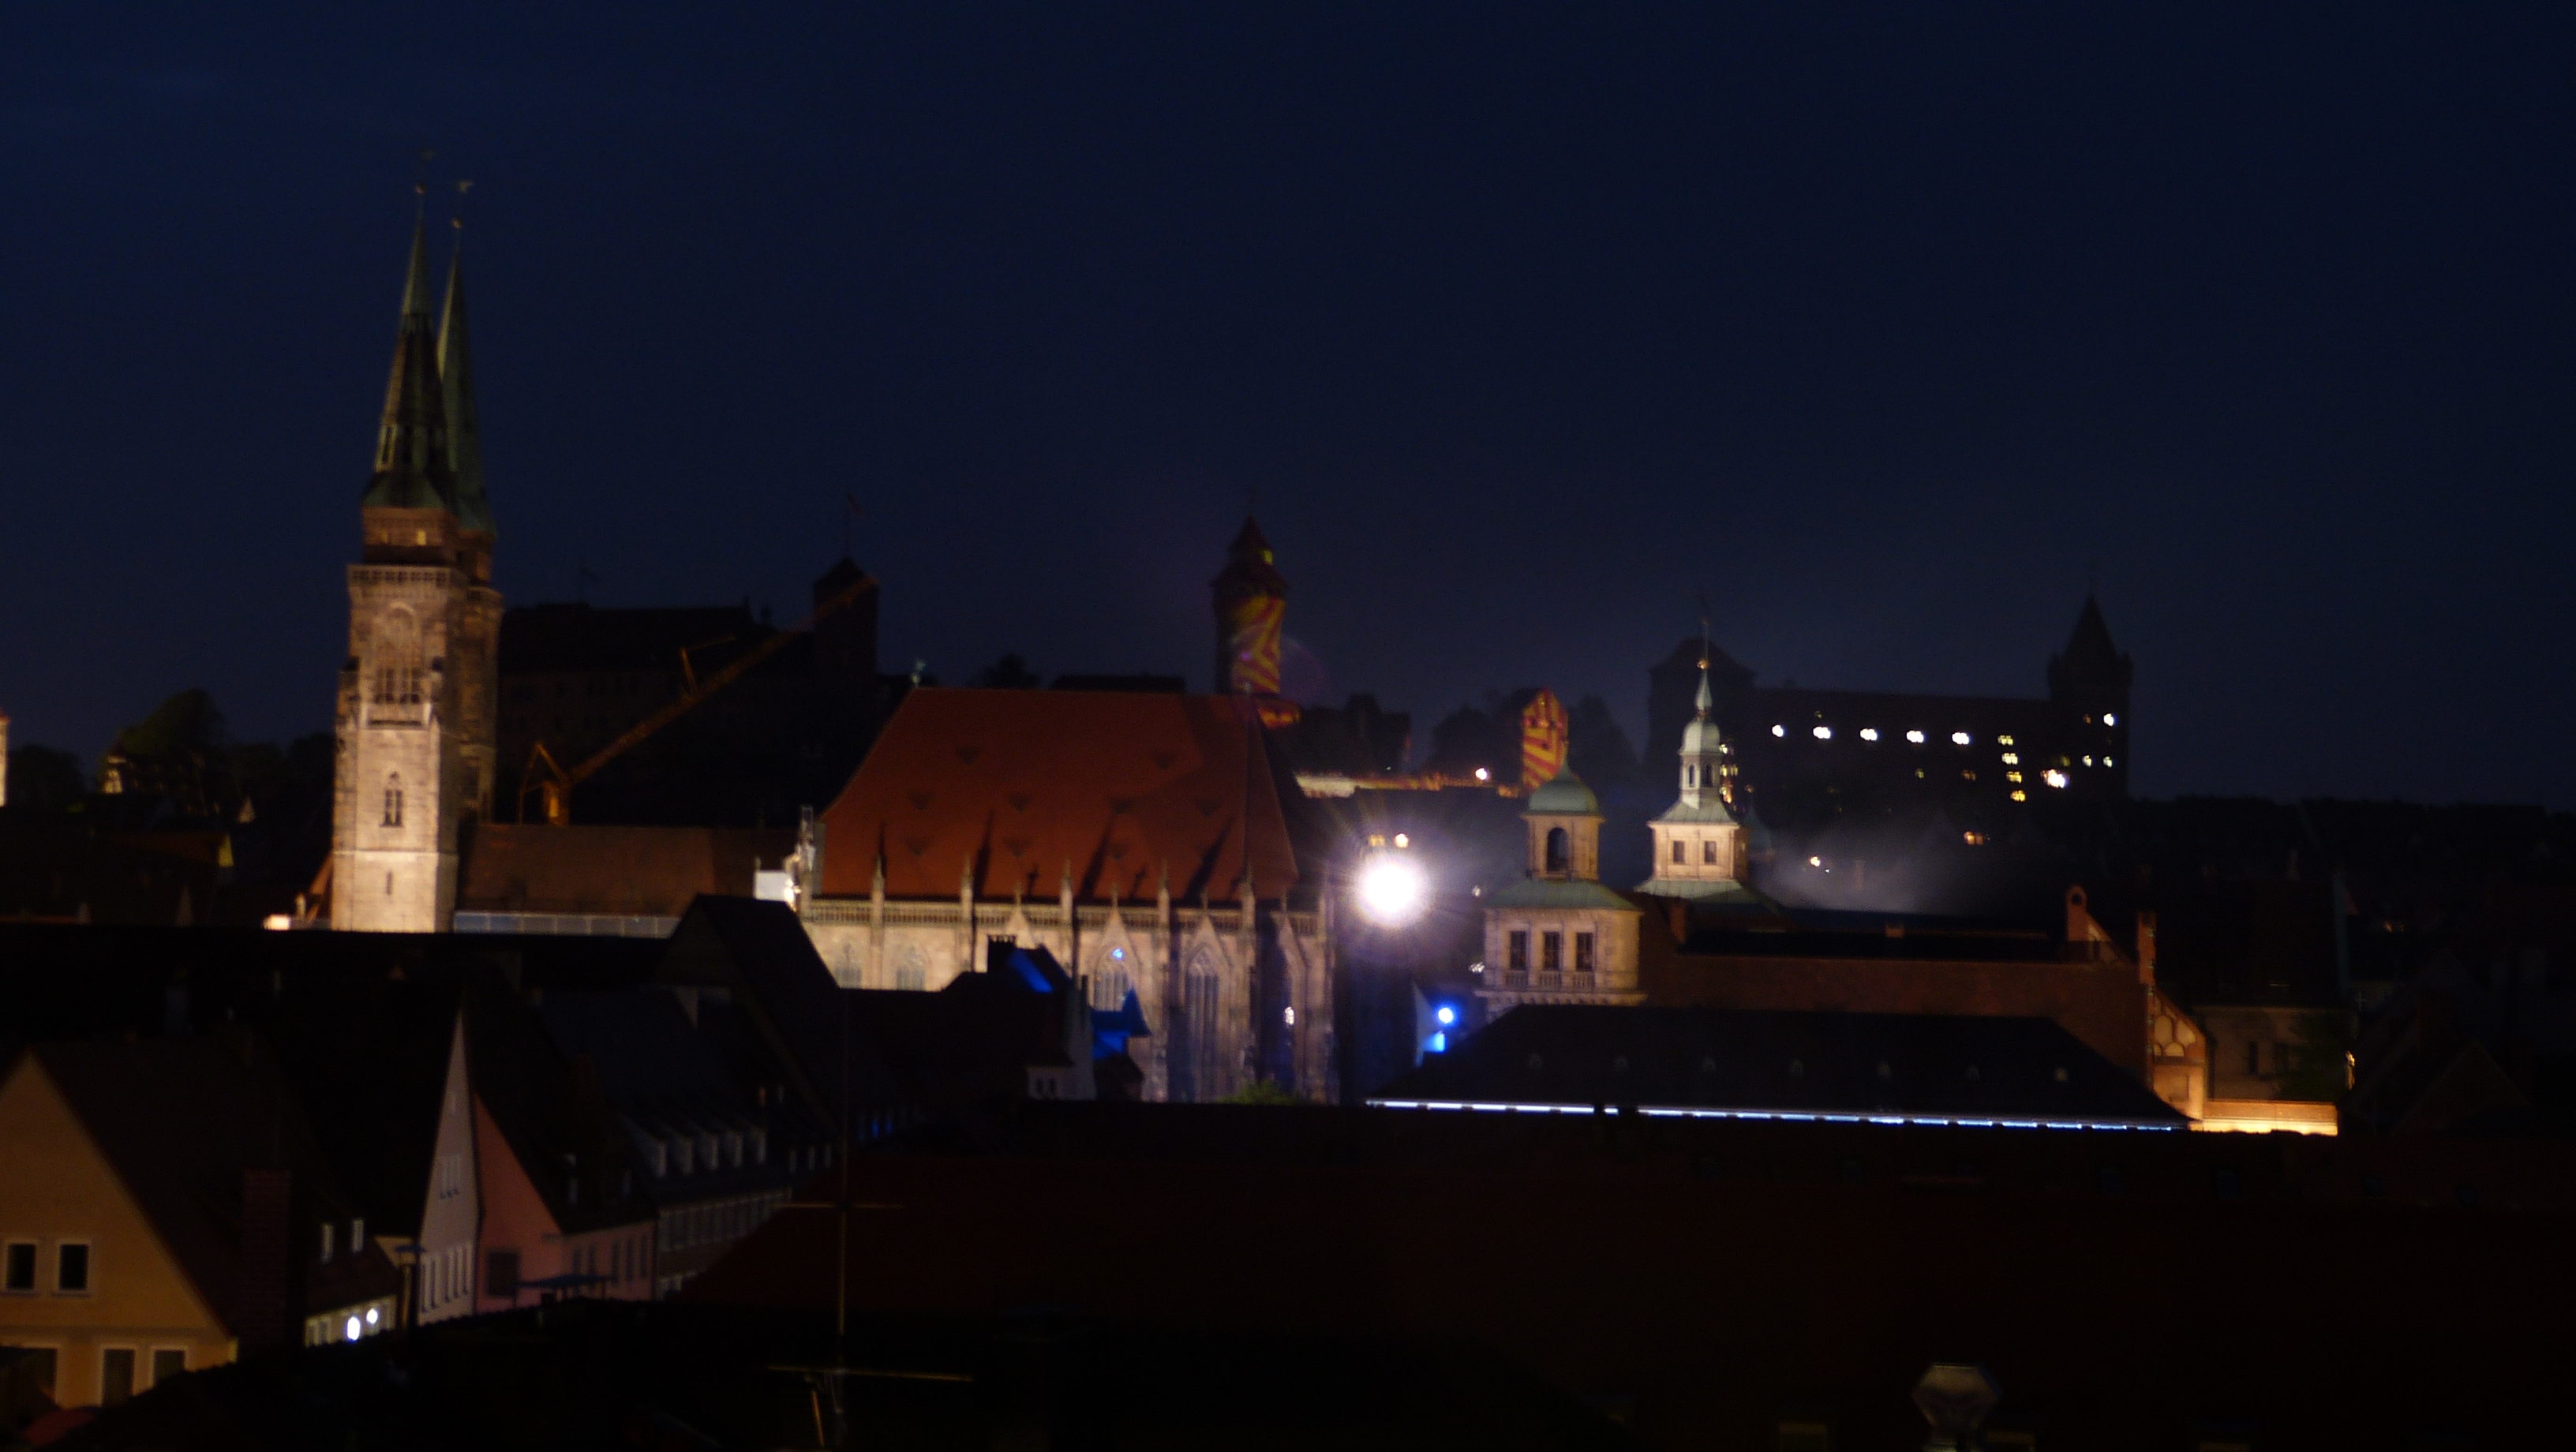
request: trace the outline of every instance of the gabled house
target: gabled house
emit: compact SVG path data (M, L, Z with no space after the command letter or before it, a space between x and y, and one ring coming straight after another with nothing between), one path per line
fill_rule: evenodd
M455 972L396 970L380 975L309 975L273 1005L268 1020L274 1044L340 1183L355 1198L375 1244L407 1273L405 1317L425 1322L472 1314L481 1206L462 981Z
M365 1337L392 1328L399 1306L399 1273L373 1241L356 1202L337 1182L278 1063L255 1037L236 1030L213 1036L36 1046L20 1054L0 1082L0 1143L8 1146L8 1173L0 1176L0 1343L35 1349L50 1396L65 1406L115 1403L170 1377L273 1347Z
M580 1077L596 1083L627 1142L636 1192L653 1207L650 1283L655 1297L673 1293L786 1202L795 1181L790 1162L803 1158L792 1134L772 1134L791 1107L766 1093L744 1094L728 1079L671 991L646 988L626 991L548 994L539 1012L549 1034Z
M494 976L476 975L466 983L466 1040L471 1078L476 1172L482 1204L473 1302L478 1311L502 1310L572 1296L643 1300L652 1294L655 1206L639 1187L635 1156L611 1110L592 1064L565 1059L532 1006Z

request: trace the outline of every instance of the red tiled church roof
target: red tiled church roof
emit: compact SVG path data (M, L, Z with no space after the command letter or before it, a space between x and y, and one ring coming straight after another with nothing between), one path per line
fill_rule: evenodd
M1175 899L1239 894L1248 810L1255 893L1265 899L1282 898L1299 879L1285 821L1259 731L1247 722L1244 705L1228 697L1092 692L917 688L906 698L825 818L824 896L867 896L876 859L882 854L889 896L954 898L971 861L978 898L1055 898L1068 865L1082 900L1153 898L1166 867Z

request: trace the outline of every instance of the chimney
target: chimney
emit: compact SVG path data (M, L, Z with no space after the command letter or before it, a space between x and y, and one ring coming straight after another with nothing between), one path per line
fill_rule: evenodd
M297 1270L294 1240L294 1172L283 1169L245 1169L242 1189L241 1268L233 1325L243 1355L294 1345L298 1341Z
M2089 960L2100 956L2100 949L2097 945L2109 942L2109 937L2090 915L2086 890L2080 884L2069 886L2066 895L2066 940L2070 948L2078 950L2076 955Z

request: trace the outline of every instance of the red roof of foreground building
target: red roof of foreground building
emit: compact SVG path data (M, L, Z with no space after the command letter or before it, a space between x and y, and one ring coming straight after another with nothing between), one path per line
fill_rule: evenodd
M1176 899L1239 894L1248 834L1254 890L1263 899L1281 898L1299 881L1294 854L1260 734L1233 698L1108 692L925 689L911 691L827 814L822 894L865 897L880 856L890 897L954 897L970 869L978 898L1053 899L1068 869L1082 900L1153 898L1166 870Z

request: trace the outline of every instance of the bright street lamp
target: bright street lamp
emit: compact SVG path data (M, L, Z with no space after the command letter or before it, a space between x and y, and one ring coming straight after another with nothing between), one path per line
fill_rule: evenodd
M1362 865L1357 878L1357 897L1364 916L1381 927L1398 928L1408 925L1421 915L1429 899L1429 881L1423 869L1406 854L1382 851L1371 854Z

